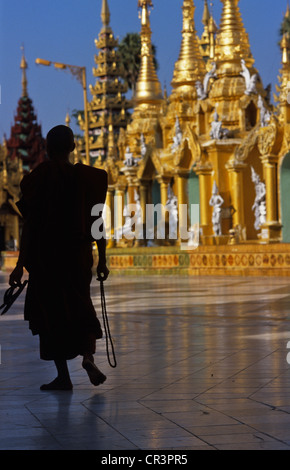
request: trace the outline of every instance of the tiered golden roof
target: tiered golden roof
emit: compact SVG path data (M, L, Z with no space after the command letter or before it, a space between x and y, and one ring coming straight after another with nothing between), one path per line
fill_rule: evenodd
M99 52L95 57L95 62L97 66L93 68L93 74L96 79L95 85L90 85L89 88L92 95L92 99L88 104L89 124L90 144L89 142L91 162L99 166L108 156L108 147L109 125L111 130L111 134L117 143L120 130L126 127L128 120L128 115L127 110L131 107L131 103L126 99L125 94L128 88L122 80L123 68L116 49L118 42L114 37L110 24L110 12L107 0L102 0L102 7L101 11L102 27L98 39L94 41ZM79 116L79 121L81 128L84 128L84 122L81 116Z
M252 66L254 62L250 49L249 39L243 24L238 4L239 0L221 0L223 4L223 8L219 30L218 29L216 40L216 51L215 49L216 60L219 65L219 74L231 72L234 73L239 72L240 62L241 58L245 60L248 67Z

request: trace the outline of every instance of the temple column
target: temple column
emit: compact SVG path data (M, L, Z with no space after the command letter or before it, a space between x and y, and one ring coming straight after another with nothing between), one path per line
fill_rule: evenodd
M127 203L130 204L135 204L135 189L138 193L138 186L139 188L138 181L136 176L137 168L135 167L129 167L124 170L124 173L126 177L128 185L127 193L128 195L128 199Z
M158 181L160 185L160 193L161 203L163 207L165 207L168 197L168 188L169 180L167 179L160 178Z
M114 234L114 196L115 190L114 186L110 185L108 185L106 200L105 205L106 203L106 213L105 211L106 220L104 220L105 226L108 226L110 231L107 244L107 248L111 248L115 245ZM107 230L106 232L107 236L108 236Z
M200 199L200 227L202 232L201 237L202 238L206 236L212 236L212 211L209 202L211 197L212 191L212 167L200 165L196 170L196 173L199 177Z
M139 188L140 196L140 201L142 212L143 235L144 240L146 240L146 206L149 201L148 193L149 189L149 181L147 181L141 180Z
M263 164L263 169L264 177L266 188L266 224L262 225L261 235L261 239L263 242L268 241L279 241L281 234L281 225L279 221L278 214L277 177L277 173L278 155L264 155L260 158Z
M179 226L178 235L178 241L181 242L187 232L188 224L188 175L189 177L188 171L180 172L182 171L177 171L176 178L177 188L178 210L178 228ZM184 207L180 207L186 205L186 210L184 210ZM186 239L183 240L186 241ZM183 238L182 236L183 233Z
M124 216L123 216L125 201L125 192L126 188L122 185L118 185L115 190L114 203L114 238L118 241L120 237L119 236L120 233L124 223Z
M161 201L162 209L163 216L165 216L165 209L166 203L168 199L168 184L170 183L171 177L158 176L157 178L156 178L160 186L160 197Z
M167 176L159 176L156 178L160 186L160 194L161 206L162 220L164 221L165 225L165 239L169 238L168 237L169 231L169 213L165 209L168 198L168 186L171 180L171 177Z
M244 214L244 205L243 182L243 172L247 165L243 163L230 163L226 166L229 173L231 193L232 204L235 211L232 216L233 220L232 227L240 226L238 227L244 228L245 223Z

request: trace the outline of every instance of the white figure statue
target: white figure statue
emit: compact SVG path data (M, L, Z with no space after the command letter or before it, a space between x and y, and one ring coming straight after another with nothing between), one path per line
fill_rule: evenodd
M211 126L210 137L213 139L220 139L227 138L229 133L228 129L224 128L222 128L222 122L218 120L220 118L219 117L216 110L215 109L214 115L214 119L211 124Z
M168 211L169 215L169 238L172 239L178 238L177 237L178 213L178 201L169 183L168 186L168 195L165 207L165 211ZM161 231L158 228L159 232Z
M224 202L223 198L219 195L218 188L215 181L214 181L212 193L212 196L209 202L210 206L214 207L213 208L212 219L214 234L215 235L217 236L222 235L221 225L221 221L222 211L221 207Z
M125 238L127 239L131 239L132 237L132 230L131 217L131 213L129 210L127 204L124 208L123 213L124 219L125 217L125 222L123 226L120 230L120 231Z
M147 147L145 141L145 139L143 134L142 132L140 140L141 144L141 157L144 157L146 155Z
M179 120L177 115L175 123L175 134L173 138L173 143L171 149L174 151L178 148L182 141L182 133Z
M125 219L125 222L122 228L122 234L124 238L130 240L134 238L139 239L143 238L143 231L142 212L140 200L139 195L135 189L134 194L134 203L125 206L123 211L123 215ZM133 233L133 225L135 225L135 229ZM132 210L134 211L134 215L132 215Z
M260 123L261 127L266 127L268 124L271 118L271 113L267 110L265 106L262 98L260 94L259 96L257 105L260 110Z
M207 95L208 93L209 80L212 78L217 78L216 71L216 64L214 61L212 64L212 68L205 76L203 84L204 90Z
M249 70L246 66L245 60L241 59L242 72L240 74L244 77L246 86L245 94L248 95L257 93L257 89L256 88L258 76L257 74L253 74L251 77Z
M198 99L200 100L204 100L207 96L207 94L204 90L203 86L200 80L197 80L195 83L196 90Z
M189 228L189 232L188 247L191 247L196 248L198 245L199 247L199 240L200 230L199 223L195 223Z
M203 100L208 96L208 94L209 82L211 78L216 78L216 64L214 61L212 64L212 69L206 74L203 83L203 85L200 80L196 81L196 83L195 83L198 99Z
M254 226L256 230L259 230L261 226L266 222L266 188L265 183L261 182L259 175L255 171L253 167L251 167L252 179L255 185L255 189L256 193L255 200L252 209L255 215L255 221Z
M137 191L135 189L134 193L135 207L135 217L134 215L135 221L135 230L136 238L138 239L142 239L143 237L143 225L142 210L141 206L140 197Z
M130 167L134 166L135 165L135 161L133 155L133 154L130 150L129 145L126 149L125 156L125 166Z

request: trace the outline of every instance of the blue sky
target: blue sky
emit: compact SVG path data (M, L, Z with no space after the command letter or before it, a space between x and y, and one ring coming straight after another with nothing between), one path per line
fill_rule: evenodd
M101 26L100 15L102 0L0 0L0 74L1 94L0 117L0 142L5 134L9 136L18 100L21 95L21 72L19 67L22 53L20 48L23 44L29 68L27 72L28 80L28 91L33 103L45 137L50 128L65 121L66 114L74 109L83 109L83 95L81 85L68 72L58 71L52 67L36 66L34 60L38 57L50 60L87 67L88 84L96 83L91 71L94 66L94 56L97 52L94 41L98 36ZM244 24L248 33L256 65L265 87L270 82L274 91L281 64L281 53L277 45L280 25L287 6L287 0L240 0L239 4ZM158 74L162 87L166 81L169 92L175 62L178 57L181 40L182 16L182 0L153 0L154 6L151 16L151 23L153 34L152 40L157 47L157 55L160 66ZM111 13L111 26L116 37L122 38L127 32L140 32L140 26L137 8L137 0L108 0ZM195 0L195 23L199 36L204 28L201 22L204 0ZM221 0L213 0L213 14L218 25L220 21L222 5ZM88 99L92 97L88 90Z

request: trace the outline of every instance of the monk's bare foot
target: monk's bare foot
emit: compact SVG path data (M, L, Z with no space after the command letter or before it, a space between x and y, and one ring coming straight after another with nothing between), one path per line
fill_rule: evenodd
M82 366L86 371L92 384L96 386L97 386L105 382L106 378L106 377L98 368L94 363L93 358L91 358L85 357L82 363Z
M40 390L52 391L55 390L72 390L73 388L73 386L70 380L64 380L57 377L56 379L55 379L51 382L47 384L43 384L40 388Z

